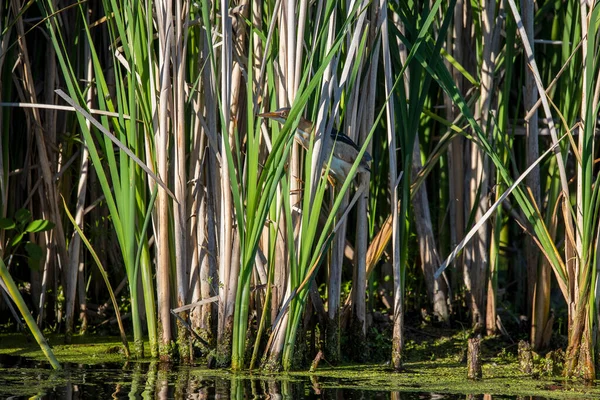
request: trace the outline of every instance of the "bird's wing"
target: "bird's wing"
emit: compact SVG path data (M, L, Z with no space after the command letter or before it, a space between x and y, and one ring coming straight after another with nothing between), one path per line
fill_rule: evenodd
M354 141L349 137L343 133L334 128L331 132L330 135L332 140L349 145L355 149L355 150L360 151L360 149Z
M353 148L356 152L350 152L352 159L348 160L350 157L346 157L340 156L340 158L352 164L354 162L354 158L358 155L358 153L361 149L350 137L341 132L334 128L330 134L332 140L337 142L340 146L347 145ZM363 156L361 161L368 162L372 161L371 155L366 151ZM341 153L345 154L347 152L339 151L335 153Z

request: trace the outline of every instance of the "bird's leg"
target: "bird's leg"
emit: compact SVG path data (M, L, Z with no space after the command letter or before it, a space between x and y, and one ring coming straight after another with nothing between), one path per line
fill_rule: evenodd
M303 189L301 188L296 189L290 190L290 195L301 195L303 193Z
M331 211L334 207L336 190L335 182L331 176L332 175L328 175L327 177L328 181L331 185L330 189L331 189L330 201L329 208Z
M298 189L290 190L290 195L301 195L303 192L304 181L301 179L297 177L292 177L292 179L296 179L296 181L298 185L299 188Z
M334 189L336 188L336 183L335 179L330 175L332 174L328 174L327 179L333 190Z

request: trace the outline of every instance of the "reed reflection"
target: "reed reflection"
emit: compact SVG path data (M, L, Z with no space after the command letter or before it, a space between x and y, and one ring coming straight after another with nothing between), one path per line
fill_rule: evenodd
M338 378L319 376L262 375L258 374L248 375L234 374L221 370L211 370L154 362L147 363L137 362L131 362L123 364L110 364L90 366L70 364L62 371L52 371L21 366L12 370L12 375L17 370L23 381L31 382L21 386L30 387L30 391L26 393L22 390L10 399L27 399L31 397L48 400L53 399L124 399L223 399L354 399L431 400L543 400L543 397L478 394L447 394L431 393L424 390L416 392L386 390L382 387L370 387L365 382L355 381L349 378ZM0 375L0 386L6 386L8 380L3 383Z
M169 397L169 377L170 365L166 363L159 363L156 381L156 398L159 400L167 400Z

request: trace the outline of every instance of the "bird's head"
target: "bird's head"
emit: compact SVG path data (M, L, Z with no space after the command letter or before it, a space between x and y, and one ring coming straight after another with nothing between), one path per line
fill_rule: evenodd
M283 124L286 122L290 112L290 108L284 107L285 108L280 108L275 111L258 114L258 116L271 119Z
M274 120L284 125L289 116L291 109L287 107L283 107L278 109L275 111L258 114L258 116ZM312 129L313 124L309 121L302 117L301 116L298 126L298 130L301 131L305 135L309 134Z

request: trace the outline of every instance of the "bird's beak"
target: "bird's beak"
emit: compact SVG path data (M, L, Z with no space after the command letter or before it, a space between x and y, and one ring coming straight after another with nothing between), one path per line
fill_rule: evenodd
M277 112L268 112L264 113L258 114L259 117L267 118L271 118L273 119L281 117L279 116L281 115Z

